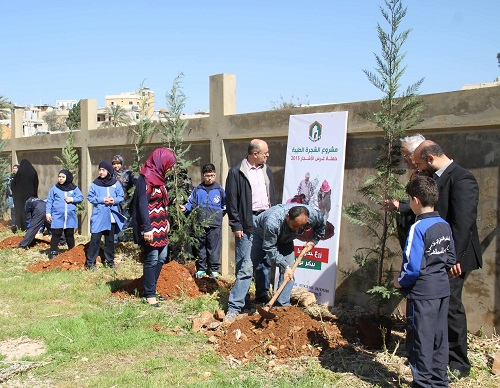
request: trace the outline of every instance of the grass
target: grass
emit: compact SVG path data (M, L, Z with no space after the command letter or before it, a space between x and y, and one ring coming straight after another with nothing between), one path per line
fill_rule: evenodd
M29 265L47 258L43 253L33 247L30 251L18 250L0 250L0 341L26 338L42 342L47 350L40 355L23 359L24 363L6 360L6 356L0 356L0 383L7 387L154 387L178 386L189 387L360 387L410 386L411 375L397 351L373 352L354 346L355 351L338 350L326 352L317 358L307 357L290 360L274 360L260 359L248 364L239 364L222 358L202 334L191 332L191 320L205 310L213 311L224 308L225 291L192 299L181 297L162 303L161 309L152 309L137 298L119 299L111 294L112 287L123 280L141 277L142 266L133 259L133 250L116 250L122 267L119 271L101 269L95 272L79 271L56 271L33 273L24 270ZM451 385L453 387L496 387L500 382L490 375L491 355L499 349L496 339L473 337L471 343L471 359L474 365L472 377ZM23 373L14 373L5 381L7 373L21 364ZM0 238L9 236L5 231Z

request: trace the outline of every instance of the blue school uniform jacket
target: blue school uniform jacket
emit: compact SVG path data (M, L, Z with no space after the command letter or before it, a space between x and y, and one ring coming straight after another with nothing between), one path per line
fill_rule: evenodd
M76 209L76 204L77 204L83 201L83 194L77 186L74 190L64 191L54 186L50 190L46 202L46 214L50 214L52 218L51 227L55 229L78 228L78 223ZM63 199L66 197L73 197L73 202L68 203Z
M93 205L93 208L90 223L91 229L91 233L96 233L107 230L111 230L111 217L112 215L117 225L117 230L121 230L126 217L121 215L119 204L124 200L124 192L122 186L118 181L116 183L108 187L97 186L96 184L92 183L89 189L87 196L88 201ZM114 204L111 206L104 204L104 198L108 196L114 197Z
M398 281L402 288L403 295L409 299L437 299L451 295L448 275L448 271L456 262L456 257L453 237L449 224L439 216L438 212L434 211L417 216L416 221L411 227L403 253L403 262Z
M208 226L213 227L222 227L222 220L225 213L225 191L216 181L211 185L206 185L202 183L195 188L191 194L188 201L185 206L186 208L186 213L197 207L200 207L200 219L205 220L211 218Z

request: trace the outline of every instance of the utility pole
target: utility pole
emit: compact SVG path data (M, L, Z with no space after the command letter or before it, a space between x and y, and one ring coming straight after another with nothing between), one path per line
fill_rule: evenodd
M498 66L500 67L500 53L497 53Z

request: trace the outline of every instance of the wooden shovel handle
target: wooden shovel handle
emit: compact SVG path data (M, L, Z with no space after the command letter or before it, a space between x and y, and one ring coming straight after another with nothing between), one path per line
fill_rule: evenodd
M290 279L286 278L280 286L276 292L266 306L266 307L271 308L279 296ZM305 248L303 248L300 254L297 259L293 265L292 270L293 272L297 268L306 253L310 251Z

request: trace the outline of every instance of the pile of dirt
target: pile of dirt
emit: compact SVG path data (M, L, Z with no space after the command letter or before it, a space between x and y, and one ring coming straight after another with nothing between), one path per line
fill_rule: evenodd
M20 236L14 236L8 237L0 241L0 249L17 248L18 244L21 242L24 237L24 235ZM28 246L32 247L36 247L35 246L40 248L45 249L50 247L50 243L45 240L41 239L35 238L33 242Z
M245 314L238 316L237 320L228 326L224 323L217 324L215 319L205 321L202 329L209 337L209 342L216 344L216 348L219 353L231 361L247 362L252 360L257 356L280 359L304 356L317 356L325 349L348 345L347 341L342 335L335 322L315 320L301 309L293 306L277 307L272 310L277 316L271 320L262 319L259 314L249 316Z
M227 288L231 288L231 283L225 280L206 278L194 280L194 265L184 266L176 262L171 262L164 265L159 277L157 284L157 289L158 293L168 299L177 296L186 296L192 298L202 295L204 293L212 293L222 287ZM27 271L38 272L52 270L56 269L73 271L84 268L89 243L85 244L80 244L51 260L41 261L27 267ZM128 296L143 295L144 290L143 285L143 277L126 281L114 291L116 295L123 298ZM23 237L9 237L1 242L4 248L16 246ZM103 253L102 248L96 262L102 262Z
M202 295L202 293L193 278L188 269L174 260L163 266L163 267L157 282L157 292L162 296L168 299L178 296L185 296L192 298ZM125 292L130 295L134 295L138 294L142 296L144 294L143 277L123 283L116 291L119 293Z
M55 258L47 261L41 261L32 265L28 266L27 269L32 272L38 272L52 270L56 269L73 271L84 268L86 260L86 253L88 249L89 243L85 244L86 245L81 244L77 245L73 248L66 251L67 252L62 253ZM101 262L101 255L99 255L97 259L98 262Z

